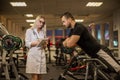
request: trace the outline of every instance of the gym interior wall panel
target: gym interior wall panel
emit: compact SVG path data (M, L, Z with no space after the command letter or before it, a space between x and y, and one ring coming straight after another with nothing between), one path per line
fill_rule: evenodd
M115 11L113 15L113 22L114 28L113 26L114 31L119 29L120 25L120 9L116 11Z
M113 48L113 22L110 22L109 25L109 47L112 48Z
M1 16L1 23L4 24L6 29L8 29L7 20L4 16Z
M114 47L118 47L118 30L117 30L113 32L113 45Z
M1 15L0 17L0 24L1 22Z
M55 30L52 30L52 43L55 44Z
M100 43L104 45L105 43L105 36L104 38L105 32L105 26L104 28L105 24L101 24L100 28L101 34L101 38Z
M14 34L13 27L14 23L12 21L11 26L11 30L10 31L13 36Z
M62 32L63 36L62 34L63 38L65 38L65 29L63 29L63 34Z
M19 26L17 24L16 29L16 36L19 36Z
M113 15L113 24L114 22L113 26L114 25L113 29L115 30L113 31L118 31L118 57L120 57L120 9L119 9L115 11Z
M20 32L21 36L20 34L21 39L24 39L25 35L25 29L24 31L22 26L19 27L21 28Z
M17 33L16 29L16 25L15 23L14 30L14 34L16 37L16 31Z
M15 33L17 34L15 34L17 37L18 33L18 29L17 28L18 26L16 24L15 29Z
M13 23L12 26L12 33L15 37L15 23Z
M3 16L1 16L1 21L5 26L6 24L6 18Z
M104 25L104 30L105 30L104 34L105 40L105 45L108 46L109 46L109 37L110 39L109 34L110 31L109 30L109 25L110 24L106 23Z
M22 28L23 27L19 26L19 37L22 37Z
M22 28L23 27L19 26L20 28L19 32L20 36L19 36L22 40L23 35L24 37L23 33Z
M70 29L68 28L66 29L65 30L65 37L68 37L70 32Z
M52 36L52 30L47 30L46 34L48 35L46 36L51 38Z
M100 25L98 24L97 23L95 28L96 32L96 38L100 44L101 36Z
M55 32L55 37L61 37L59 38L63 37L63 30L61 29L56 29Z
M118 30L118 56L120 59L120 27Z
M8 24L7 28L8 26L8 30L9 34L11 34L11 30L12 22L9 20L7 20Z
M64 32L63 31L65 30L61 29L55 29L55 43L63 38L64 38Z
M20 30L20 28L17 24L16 29L16 36L20 36L19 32Z

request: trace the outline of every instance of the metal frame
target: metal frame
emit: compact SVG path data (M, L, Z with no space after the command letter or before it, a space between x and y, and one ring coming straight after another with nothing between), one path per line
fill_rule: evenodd
M6 80L11 80L10 77L8 67L11 66L12 66L12 69L16 78L16 80L20 80L19 77L18 72L16 68L15 63L14 63L12 55L13 55L13 51L9 51L5 53L2 55L2 58L1 69L3 69L3 72L4 70ZM9 58L9 64L6 60L6 55L9 54L10 55Z
M89 70L90 63L91 65L92 63L94 68L94 72L93 79L91 80L97 80L98 76L98 74L102 76L104 79L105 80L113 80L115 79L111 79L111 77L105 74L103 73L105 72L101 72L103 71L99 69L100 67L98 66L101 66L106 69L108 68L103 62L96 58L92 58L84 56L82 56L77 52L79 51L75 50L78 54L77 55L72 57L71 61L68 65L64 72L61 74L58 80L68 80L64 77L67 75L75 80L82 80L80 79L79 79L72 74L74 73L69 72L69 69L71 65L74 61L75 60L77 59L78 60L82 59L85 63L86 61L86 71L84 80L88 80ZM99 65L97 64L95 63L99 63Z

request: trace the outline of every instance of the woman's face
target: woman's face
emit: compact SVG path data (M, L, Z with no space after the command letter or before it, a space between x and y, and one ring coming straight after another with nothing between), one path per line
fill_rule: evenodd
M36 21L36 26L37 28L42 29L43 25L44 27L45 22L44 18L40 18L40 19Z

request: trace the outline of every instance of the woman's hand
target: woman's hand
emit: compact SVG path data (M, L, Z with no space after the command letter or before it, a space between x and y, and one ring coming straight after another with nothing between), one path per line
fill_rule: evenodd
M48 43L47 42L46 40L43 46L44 50L46 48Z
M37 41L33 41L31 44L32 47L37 46L40 42L40 40L35 40Z

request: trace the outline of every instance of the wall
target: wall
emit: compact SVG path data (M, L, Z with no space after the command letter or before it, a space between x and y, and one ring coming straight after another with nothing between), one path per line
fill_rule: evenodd
M119 9L115 11L113 15L113 25L114 25L113 29L114 31L118 30L118 55L120 58L120 36L119 38L120 34L120 9Z
M16 24L9 19L8 20L5 16L1 15L0 16L0 23L2 23L6 26L5 27L11 36L12 35L22 38L20 39L24 39L25 32L25 28L23 31L23 27Z

